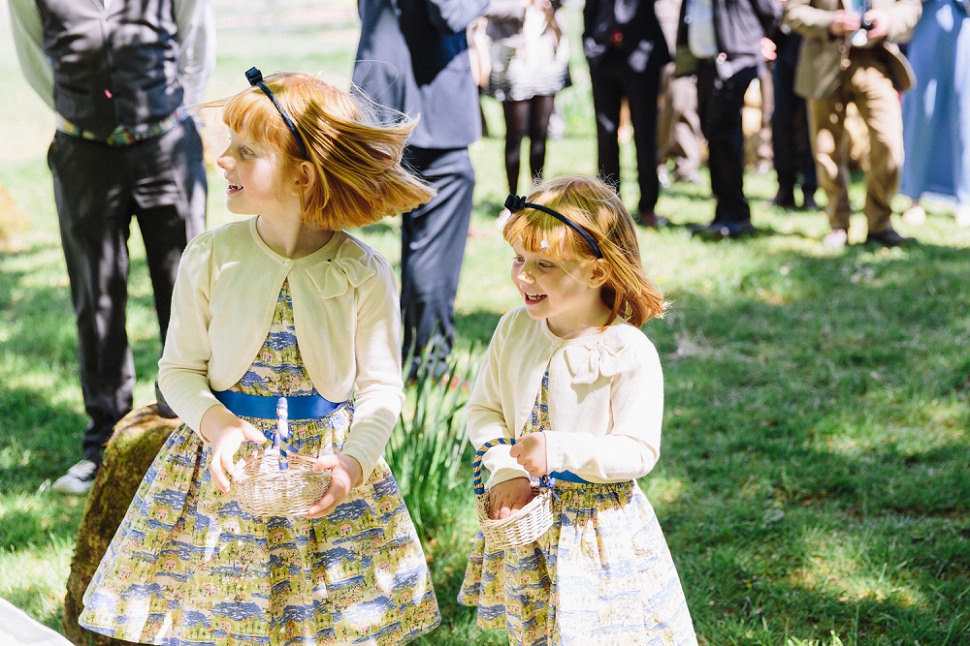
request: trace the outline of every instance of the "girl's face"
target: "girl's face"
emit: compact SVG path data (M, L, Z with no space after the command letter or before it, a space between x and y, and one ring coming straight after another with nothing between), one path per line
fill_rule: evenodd
M218 166L224 170L224 175L229 183L227 190L227 207L230 212L238 214L256 214L268 216L286 207L291 207L288 197L292 197L291 192L285 191L281 169L282 165L281 154L273 147L259 142L247 135L230 131L230 142L227 148L217 160Z
M602 302L600 292L601 279L596 276L593 268L573 260L556 258L543 252L529 252L517 241L513 244L514 256L510 277L522 296L528 312L533 319L547 319L550 330L559 337L566 338L580 335L589 328L603 325L609 313Z

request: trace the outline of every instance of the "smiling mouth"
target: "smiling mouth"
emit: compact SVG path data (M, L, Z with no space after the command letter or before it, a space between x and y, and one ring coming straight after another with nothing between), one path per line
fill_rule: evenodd
M237 191L242 190L243 186L233 184L229 183L227 191L229 192L233 192Z
M548 297L543 294L537 294L535 295L523 292L524 297L527 303L536 303L543 300Z

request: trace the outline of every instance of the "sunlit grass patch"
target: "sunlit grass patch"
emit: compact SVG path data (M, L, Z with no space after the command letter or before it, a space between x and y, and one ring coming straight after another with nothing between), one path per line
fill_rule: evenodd
M874 545L875 541L872 530L865 530L857 534L825 531L817 528L805 533L801 540L805 553L804 564L789 575L789 579L794 585L832 595L841 603L873 600L880 603L890 601L902 608L911 608L925 603L926 599L921 592L905 580L907 562L887 563L873 558Z

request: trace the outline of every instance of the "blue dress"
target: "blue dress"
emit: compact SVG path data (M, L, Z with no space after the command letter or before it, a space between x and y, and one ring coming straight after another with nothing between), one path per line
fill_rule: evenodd
M970 207L970 18L965 0L926 0L907 53L916 75L916 85L902 97L903 129L905 159L902 169L900 192L915 200L925 193L954 197L958 205Z
M211 480L208 470L211 449L184 423L174 431L152 464L87 590L79 623L92 631L127 641L165 646L318 646L361 642L383 646L404 644L436 627L440 618L426 561L406 507L386 462L381 458L365 484L358 487L328 516L316 519L253 516L242 510L231 492L223 495ZM289 284L283 283L268 336L249 370L232 390L251 395L290 396L317 394L303 364L296 337ZM317 455L342 446L352 422L353 407L350 401L322 419L290 421L291 444L300 454ZM245 418L266 434L276 425L270 420ZM244 443L240 453L257 450L254 443Z

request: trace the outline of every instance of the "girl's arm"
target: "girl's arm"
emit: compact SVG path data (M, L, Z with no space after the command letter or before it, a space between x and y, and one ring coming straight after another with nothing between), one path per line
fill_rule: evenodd
M501 437L512 438L515 434L507 427L505 407L512 407L514 402L503 400L502 384L507 377L502 370L502 356L507 344L511 317L506 315L499 323L494 333L481 366L466 408L466 416L469 439L477 451L487 442ZM509 454L509 446L497 446L487 451L482 462L491 475L489 482L490 487L504 481L528 475ZM508 416L514 418L514 412Z
M203 233L192 240L183 252L173 293L171 317L158 372L159 386L167 402L185 423L197 433L201 431L201 424L204 414L215 405L224 408L215 398L210 389L208 377L208 368L212 350L209 337L209 325L211 321L210 298L211 269L210 264L213 240L211 233Z
M400 350L401 344L399 299L393 272L386 260L374 254L375 274L357 289L356 298L357 315L352 339L345 340L354 344L356 361L356 385L354 421L340 455L355 459L359 463L360 473L350 486L357 486L367 479L380 458L401 411L404 399Z

